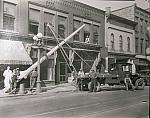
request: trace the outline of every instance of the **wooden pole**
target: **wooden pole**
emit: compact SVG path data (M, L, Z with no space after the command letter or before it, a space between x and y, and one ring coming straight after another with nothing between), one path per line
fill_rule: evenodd
M58 50L59 48L60 47L64 44L78 32L86 25L84 24L80 27L70 35L66 38L60 43L49 51L46 55L47 56L43 56L40 60L40 64L47 59L47 57L51 56L54 52ZM28 75L33 69L37 67L38 63L39 62L36 62L26 70L21 73L20 72L20 77L19 78L21 79L27 77Z

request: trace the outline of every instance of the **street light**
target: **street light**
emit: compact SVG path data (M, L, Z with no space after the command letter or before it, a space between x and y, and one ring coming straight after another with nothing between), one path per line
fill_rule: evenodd
M41 92L41 87L40 74L40 50L42 47L42 43L43 45L42 41L42 37L43 37L42 33L38 33L37 35L33 37L34 43L34 44L38 50L38 58L37 56L38 60L37 59L38 66L37 67L38 75L36 83L36 92L39 93Z

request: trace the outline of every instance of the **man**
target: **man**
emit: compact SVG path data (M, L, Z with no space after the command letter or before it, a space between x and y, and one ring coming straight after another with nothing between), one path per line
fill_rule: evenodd
M89 92L94 92L92 91L96 92L97 87L96 89L97 80L96 77L97 79L97 73L92 69L90 72L89 76L91 79L91 83Z
M30 75L30 87L29 91L33 92L32 91L34 86L37 78L38 76L38 74L36 70L34 68Z
M127 91L129 90L128 86L129 87L130 84L132 88L133 91L134 89L134 87L130 78L130 75L128 74L126 74L126 76L124 80L125 86Z
M3 76L5 77L4 82L4 88L5 86L4 90L3 88L4 92L9 92L11 85L11 83L12 79L11 81L12 75L12 71L11 71L9 66L8 65L7 70L4 71Z

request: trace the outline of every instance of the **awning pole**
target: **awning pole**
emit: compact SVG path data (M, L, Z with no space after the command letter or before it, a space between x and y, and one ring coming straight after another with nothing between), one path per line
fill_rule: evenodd
M44 55L40 60L40 64L41 63L47 59L47 57L51 56L55 51L56 51L64 44L78 32L86 25L84 24L80 27L70 35L66 38L60 43L47 53L45 57ZM21 79L26 77L26 75L27 77L29 73L35 68L36 68L38 63L36 62L26 70L21 73L20 72L20 77L19 78Z

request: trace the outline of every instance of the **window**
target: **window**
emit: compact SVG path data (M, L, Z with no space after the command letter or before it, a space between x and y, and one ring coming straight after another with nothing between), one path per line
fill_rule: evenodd
M8 30L15 30L15 24L16 10L16 5L8 3L5 3L4 1L4 5L3 20L3 29Z
M137 24L135 27L135 33L136 33L140 32L138 31L139 29L139 25ZM135 21L138 23L138 19L139 19L136 15L135 17Z
M143 40L142 38L140 44L141 54L143 54Z
M110 37L110 42L111 44L110 43L111 49L112 50L114 50L114 34L112 33Z
M140 19L140 26L141 30L140 28L142 34L143 32L143 19Z
M149 44L148 40L145 41L146 44L145 49L145 53L147 48L148 48Z
M29 9L29 33L32 34L36 35L38 32L39 23L40 15L40 11L32 9Z
M135 42L135 52L138 53L138 47L139 41L138 43L138 38L134 38L136 39Z
M127 37L127 51L130 52L130 39L131 38Z
M63 38L67 37L67 18L62 16L58 16L58 33L59 37L58 35L59 38Z
M121 34L119 38L119 43L120 51L123 51L123 39Z
M50 29L51 28L47 27L48 22L52 27L53 30L54 25L53 21L54 23L54 15L49 13L44 13L44 36L48 36L52 37L53 35L53 34Z
M80 26L80 22L81 21L75 20L73 22L73 31L77 30ZM80 41L80 31L74 35L73 40L76 41Z
M95 25L93 27L93 42L94 44L98 44L99 34L99 26Z
M84 23L85 25L84 29L83 27L84 33L84 42L85 42L89 43L90 33L90 24L86 23Z

